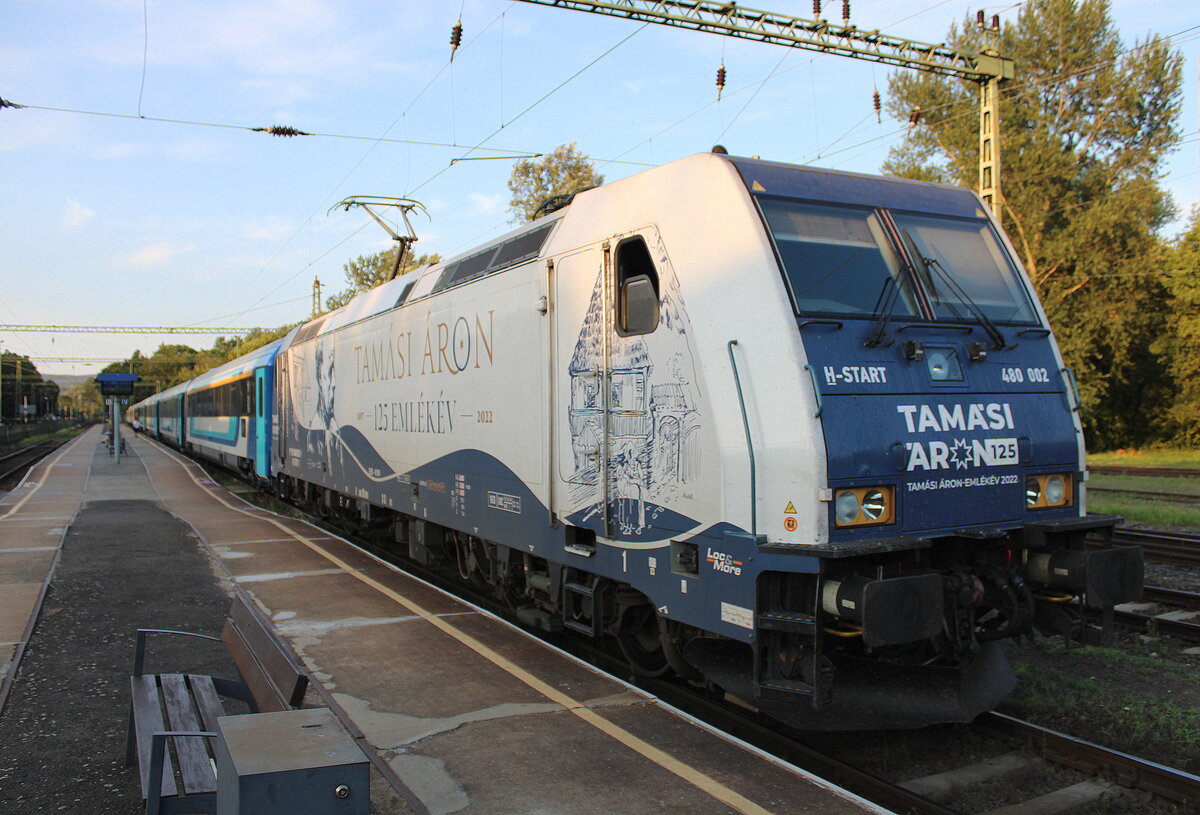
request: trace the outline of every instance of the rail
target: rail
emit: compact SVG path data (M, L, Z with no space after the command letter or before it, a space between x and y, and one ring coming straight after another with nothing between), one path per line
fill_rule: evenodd
M1134 544L1141 546L1148 560L1166 564L1191 567L1200 567L1200 535L1157 530L1143 530L1118 527L1114 532L1113 543ZM1094 545L1100 545L1098 541L1088 541Z
M996 712L981 714L975 725L1005 738L1019 740L1038 751L1044 758L1076 769L1111 778L1123 786L1143 790L1179 803L1194 804L1200 801L1200 777L1193 774L1113 750Z

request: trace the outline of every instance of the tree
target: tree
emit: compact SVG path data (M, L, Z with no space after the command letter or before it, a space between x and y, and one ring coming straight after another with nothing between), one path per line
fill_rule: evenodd
M104 399L101 395L97 384L90 380L85 382L78 383L70 387L59 397L60 411L65 414L69 414L79 417L91 417L102 416L104 412Z
M5 350L0 356L0 422L21 421L31 416L36 417L43 414L43 395L49 393L49 387L36 367L28 357ZM58 385L51 383L53 387L53 396L56 401L58 395ZM25 412L32 409L32 413Z
M523 159L517 161L507 184L512 194L509 207L514 216L514 222L521 223L533 220L538 206L552 196L569 194L605 183L603 175L597 173L591 161L576 149L576 142L559 146L539 160Z
M390 280L395 261L398 247L394 247L371 255L360 256L343 265L349 287L327 298L325 304L327 310L333 310L347 304L356 294L369 290ZM407 254L400 265L398 276L416 268L441 261L441 255L434 253L417 256Z
M1125 51L1110 19L1108 0L1034 0L1025 4L1015 25L1005 25L995 48L1015 60L1016 76L1001 93L1004 224L1044 304L1068 365L1076 372L1084 402L1084 415L1090 443L1100 449L1151 440L1157 424L1151 420L1168 400L1171 384L1162 358L1151 349L1154 340L1166 327L1161 267L1163 244L1156 232L1173 214L1169 197L1158 184L1163 156L1179 142L1181 58L1156 36ZM887 112L905 121L919 108L921 117L883 167L886 173L976 186L978 148L977 85L963 81L902 72L890 78ZM951 29L948 42L972 54L987 49L986 35L969 23Z
M1162 345L1175 378L1176 387L1174 399L1168 413L1176 441L1192 446L1200 446L1200 209L1193 209L1189 226L1172 250L1167 261L1168 275L1164 283L1172 298L1173 331L1164 338Z

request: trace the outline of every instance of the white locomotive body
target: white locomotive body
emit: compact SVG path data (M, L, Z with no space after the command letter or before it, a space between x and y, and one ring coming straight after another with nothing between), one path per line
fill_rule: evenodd
M256 465L284 495L344 519L390 530L399 552L490 590L528 625L614 639L635 670L649 675L669 670L717 685L780 718L813 728L887 727L966 720L997 703L1015 683L996 639L1076 624L1068 596L1102 608L1141 591L1140 549L1084 550L1084 533L1109 531L1118 519L1086 516L1082 435L1068 373L1013 251L974 193L958 188L701 154L578 194L565 206L468 255L413 271L304 326L281 343L275 360L269 466Z

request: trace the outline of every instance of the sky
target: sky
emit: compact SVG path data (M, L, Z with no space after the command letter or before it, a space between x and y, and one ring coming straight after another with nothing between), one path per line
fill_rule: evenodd
M722 144L733 154L861 172L878 172L907 125L873 113L872 91L885 92L891 69L873 63L510 0L0 0L0 98L26 108L0 107L0 348L29 356L45 376L90 374L139 350L148 356L163 342L211 348L214 335L33 333L2 326L276 327L310 317L314 278L322 281L323 297L346 287L343 263L392 245L387 234L362 211L335 207L348 195L416 198L426 210L413 216L418 253L459 254L512 229L507 183L515 157L548 152L573 141L610 181ZM1168 36L1184 59L1183 145L1169 157L1163 182L1183 214L1200 201L1200 4L1175 0L1112 0L1112 17L1127 47L1151 33ZM966 0L853 0L852 24L934 44L981 6ZM772 11L810 18L812 2L758 0ZM287 138L249 130L282 125L317 135ZM985 12L1015 22L1019 3L984 7ZM465 33L451 62L450 32L459 18ZM714 77L723 62L728 76L719 102ZM826 0L826 17L841 21L841 4Z

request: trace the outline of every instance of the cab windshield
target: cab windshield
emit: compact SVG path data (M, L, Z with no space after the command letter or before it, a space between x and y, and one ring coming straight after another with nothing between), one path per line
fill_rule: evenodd
M1036 318L1025 289L986 221L894 212L893 217L903 235L915 247L915 267L928 294L935 318L961 320L968 319L971 304L995 322L1035 322Z
M886 238L880 218L872 209L826 206L779 200L764 199L760 203L783 264L793 299L799 311L871 315L884 300L890 286L900 286L902 294L895 302L891 312L897 315L916 316L917 312L896 254Z
M885 309L892 317L974 322L978 313L995 322L1037 322L1037 316L1017 269L1012 265L986 220L879 210L874 208L817 204L788 200L759 198L759 202L782 265L796 309L801 313L877 316ZM917 290L923 294L924 308L916 295Z

